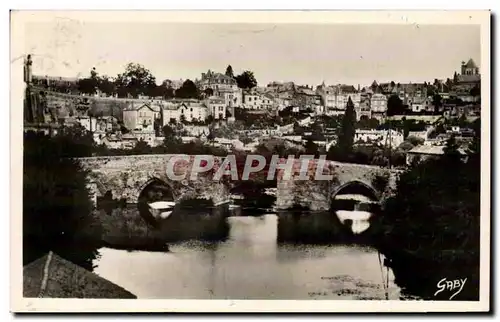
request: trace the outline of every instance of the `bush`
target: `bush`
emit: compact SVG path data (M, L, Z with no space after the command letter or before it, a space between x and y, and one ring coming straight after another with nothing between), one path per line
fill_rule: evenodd
M80 233L83 227L87 227L92 224L92 206L87 187L86 173L82 168L78 161L72 158L76 152L81 155L83 151L78 149L81 140L63 133L53 138L40 134L29 132L24 136L23 213L23 260L25 264L30 262L52 250L68 260L88 269L92 269L92 261L97 253L95 245L84 239ZM70 144L73 138L76 143Z

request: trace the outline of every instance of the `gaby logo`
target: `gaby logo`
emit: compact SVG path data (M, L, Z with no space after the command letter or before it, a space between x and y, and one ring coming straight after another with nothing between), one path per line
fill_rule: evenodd
M223 176L227 176L234 180L250 180L250 175L261 172L266 174L266 180L274 180L277 171L281 171L283 180L290 180L294 171L299 170L301 174L293 179L296 180L310 180L311 166L313 166L314 180L333 180L333 175L324 175L324 169L326 166L326 156L323 155L316 159L313 155L302 155L297 159L293 156L289 156L287 159L281 158L277 155L273 155L269 163L263 155L247 155L244 162L238 161L236 155L229 155L223 158L222 162L219 162L219 158L215 158L211 155L197 155L193 158L187 155L176 155L169 159L166 169L166 173L168 178L175 181L192 180L197 180L199 174L212 172L214 181L219 181ZM189 171L176 171L182 163L186 165L191 165Z
M461 292L467 280L467 278L463 279L451 280L447 280L447 278L444 278L437 283L438 291L433 295L435 296L445 290L452 291L459 289L451 295L449 299L451 300L453 298Z

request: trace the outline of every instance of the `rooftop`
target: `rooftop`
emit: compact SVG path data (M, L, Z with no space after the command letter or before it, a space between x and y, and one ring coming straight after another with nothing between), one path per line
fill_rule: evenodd
M424 145L420 145L415 147L406 153L418 154L439 155L443 155L445 146L434 146ZM459 148L459 152L462 154L466 154L464 150Z
M458 82L461 83L475 82L479 82L481 79L480 75L458 75L457 78L458 78Z
M478 68L476 64L475 63L472 58L470 59L469 59L467 63L465 65L466 68Z

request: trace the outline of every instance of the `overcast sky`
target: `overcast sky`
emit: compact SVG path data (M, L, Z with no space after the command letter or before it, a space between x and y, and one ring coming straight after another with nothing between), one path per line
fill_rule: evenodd
M260 86L272 81L293 81L299 84L317 85L322 83L331 84L339 83L369 85L373 80L403 82L431 81L435 78L452 77L454 71L459 71L461 61L471 58L480 66L480 26L468 25L390 25L358 24L354 25L336 24L196 24L162 23L90 23L69 21L64 23L31 23L26 26L26 53L34 53L33 74L57 76L87 76L94 65L99 74L113 76L123 71L126 64L130 62L140 63L150 70L160 83L163 79L195 79L208 69L224 73L227 64L231 64L236 74L246 70L253 70Z

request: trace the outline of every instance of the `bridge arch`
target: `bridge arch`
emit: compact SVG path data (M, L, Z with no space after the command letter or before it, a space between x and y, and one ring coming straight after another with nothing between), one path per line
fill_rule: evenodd
M330 197L330 201L333 201L338 195L345 194L358 194L363 195L367 197L373 201L380 202L380 193L374 188L370 185L362 181L358 180L354 180L345 183L337 187L332 193Z
M151 177L140 185L138 189L136 189L134 197L133 197L138 204L141 201L146 200L153 201L153 199L161 199L167 201L174 201L177 197L174 189L170 184L163 180L156 177Z

